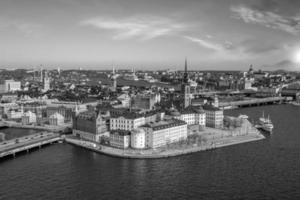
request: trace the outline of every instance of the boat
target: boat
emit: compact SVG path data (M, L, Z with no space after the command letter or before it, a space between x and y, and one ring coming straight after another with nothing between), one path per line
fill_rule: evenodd
M268 118L265 118L264 115L264 111L262 117L259 118L259 122L260 128L267 132L272 133L274 127L271 121L269 115Z
M300 102L292 102L291 104L295 106L300 106Z

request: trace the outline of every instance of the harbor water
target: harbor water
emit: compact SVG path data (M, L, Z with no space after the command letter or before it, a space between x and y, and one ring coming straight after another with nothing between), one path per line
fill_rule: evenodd
M236 116L240 114L247 114L251 120L258 120L264 110L265 115L269 114L275 127L272 135L263 140L216 149L172 158L147 160L123 159L106 156L67 144L54 144L27 154L18 155L14 158L0 161L0 199L98 199L229 199L300 199L300 107L289 105L271 105L273 106L253 107L225 111L226 114Z

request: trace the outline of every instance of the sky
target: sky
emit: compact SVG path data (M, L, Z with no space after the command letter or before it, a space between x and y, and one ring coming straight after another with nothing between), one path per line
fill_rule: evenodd
M113 66L117 68L156 69L183 69L185 56L188 60L189 69L198 70L247 70L252 63L254 68L273 69L277 67L295 70L300 70L300 0L294 0L134 0L0 0L0 68L25 67L37 67L35 66L70 68L86 67L90 68L107 69Z

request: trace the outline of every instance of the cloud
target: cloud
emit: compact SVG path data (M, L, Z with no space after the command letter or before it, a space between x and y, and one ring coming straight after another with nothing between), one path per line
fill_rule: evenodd
M258 24L262 25L269 28L281 30L287 32L291 34L296 35L300 32L300 18L298 17L289 17L280 15L274 12L254 9L246 7L247 6L232 6L231 9L234 15L232 16L235 18L240 19L247 23Z
M188 36L184 36L184 38L201 46L205 48L210 49L216 51L223 51L231 49L233 49L233 44L231 42L227 41L224 42L224 44L220 44L215 42L213 42L210 40L205 40L200 38Z
M135 38L143 40L147 40L167 35L175 35L179 32L183 31L185 29L185 25L178 23L176 23L171 20L166 18L150 17L133 17L124 19L116 20L118 19L98 18L94 18L86 20L80 22L81 25L86 26L91 26L100 29L106 30L110 30L114 32L113 39L118 40L128 39Z

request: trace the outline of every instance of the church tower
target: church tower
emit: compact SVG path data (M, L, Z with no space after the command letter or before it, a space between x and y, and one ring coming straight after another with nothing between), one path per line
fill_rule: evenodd
M50 77L49 79L48 74L46 70L45 72L45 76L43 82L43 91L46 92L49 90L50 90Z
M115 92L117 88L117 77L115 72L115 68L113 66L112 76L113 84L112 91L114 91Z
M187 63L187 59L185 59L185 69L182 82L181 90L183 97L183 108L185 108L191 105L190 90L190 86L188 82L189 77L188 79Z

